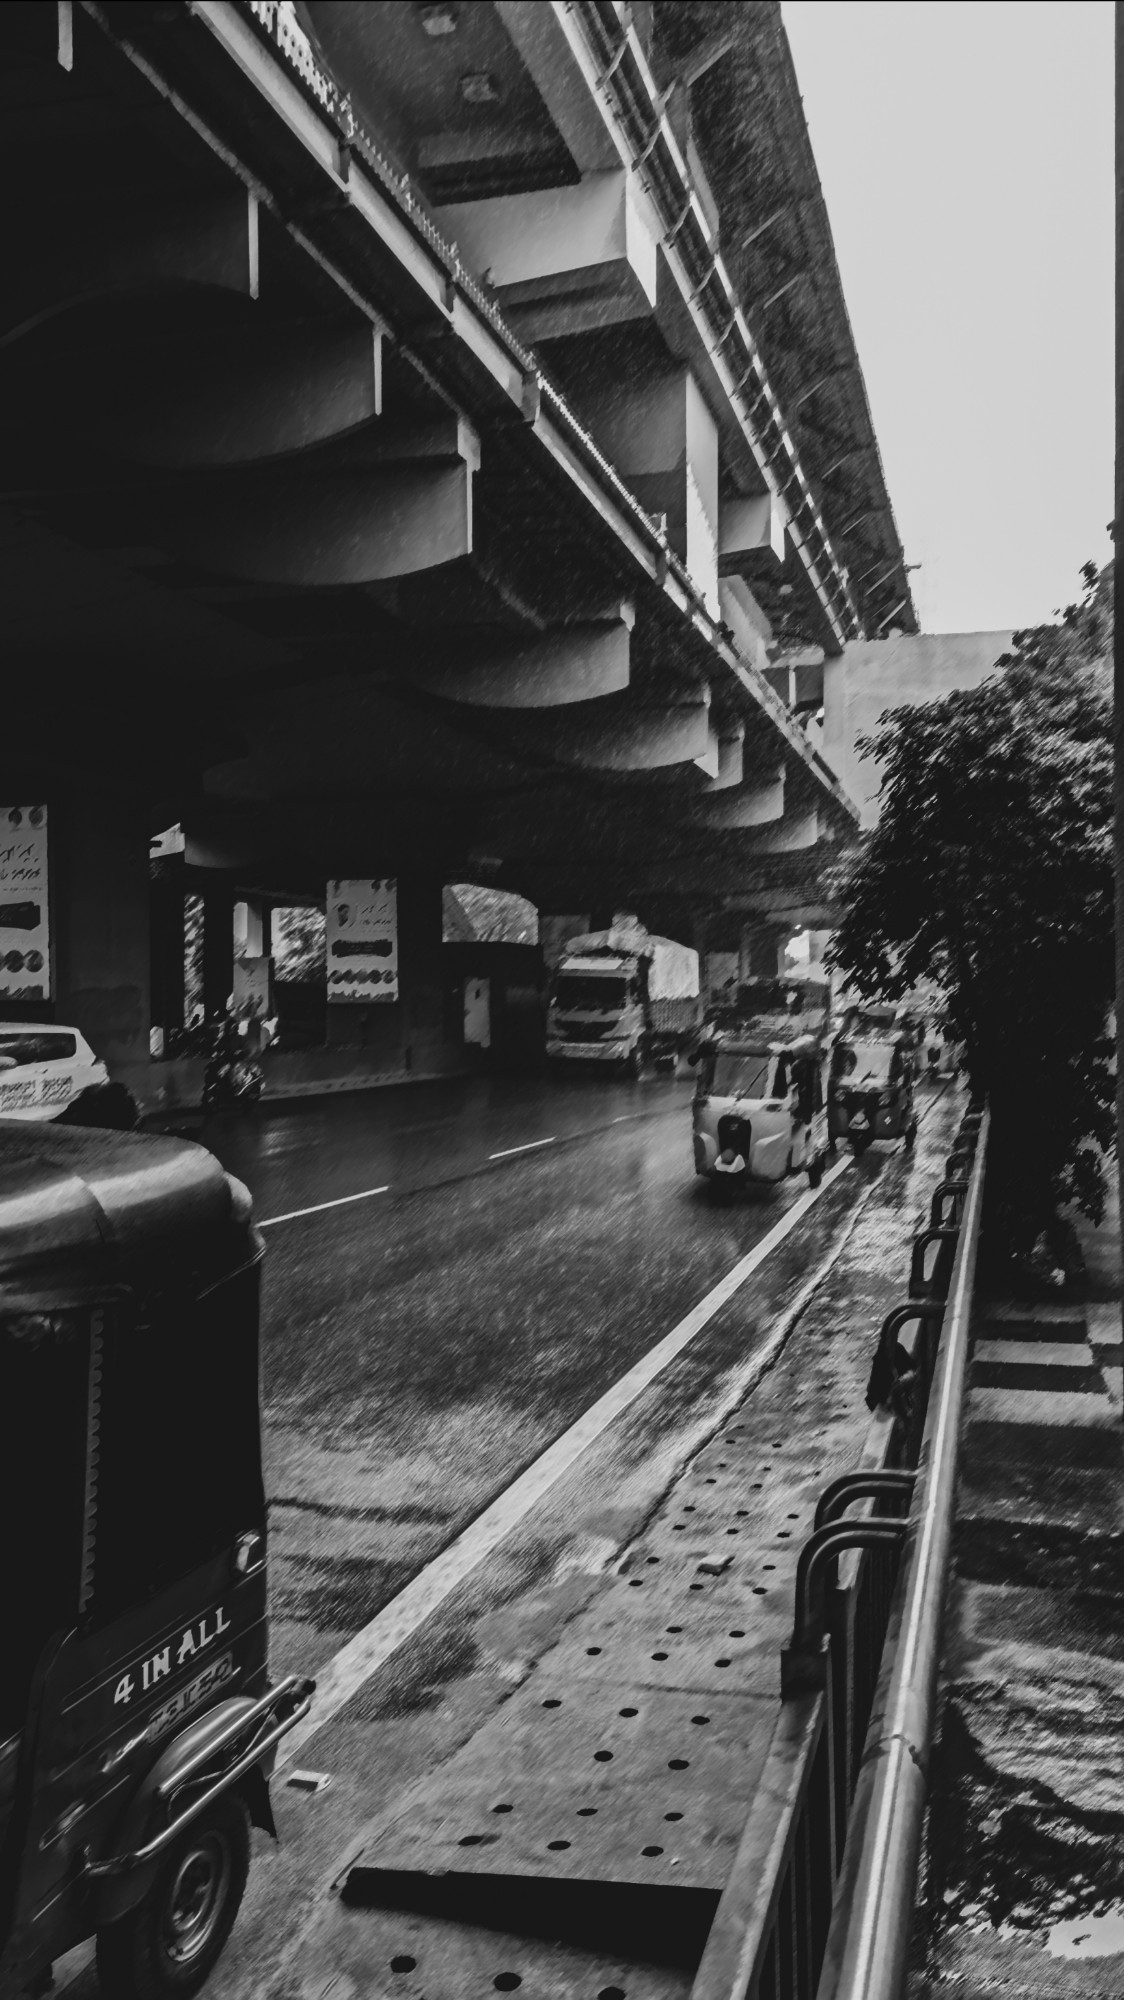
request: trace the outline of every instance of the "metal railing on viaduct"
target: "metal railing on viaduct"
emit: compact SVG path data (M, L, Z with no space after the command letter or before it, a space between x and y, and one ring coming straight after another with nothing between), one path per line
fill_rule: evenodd
M867 1393L874 1411L859 1467L826 1488L798 1563L792 1640L782 1656L782 1705L771 1748L693 1987L691 2000L898 2000L904 1989L935 1714L941 1619L952 1534L961 1410L967 1377L972 1299L990 1114L975 1108L965 1114L931 1205L930 1224L914 1241L908 1300L886 1316Z

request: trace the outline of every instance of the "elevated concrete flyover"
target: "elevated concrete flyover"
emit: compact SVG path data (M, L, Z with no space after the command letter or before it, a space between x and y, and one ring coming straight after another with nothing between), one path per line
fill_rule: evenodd
M440 1024L440 883L483 876L531 894L542 910L675 900L682 934L732 896L768 895L791 852L817 857L855 827L851 802L766 674L774 634L750 580L754 564L794 561L826 646L843 643L845 581L794 517L684 288L655 193L623 164L631 141L557 8L460 7L457 52L433 52L416 8L203 8L9 6L0 22L11 103L0 158L18 219L0 347L8 392L2 481L4 592L20 726L0 769L12 797L47 797L58 839L59 946L49 1003L133 1073L143 1069L151 1008L140 880L146 834L178 821L196 888L209 869L221 925L230 894L320 894L327 877L392 874L427 913L415 971L433 1064L447 1061ZM77 829L99 854L98 787L111 789L132 830L128 864L106 844L100 865L104 906L122 916L91 931L77 920ZM530 346L516 322L542 280L556 302L569 269L606 307ZM420 1060L405 989L368 1030L391 1069ZM569 53L550 78L532 44L547 30ZM553 196L562 223L549 244L539 210Z

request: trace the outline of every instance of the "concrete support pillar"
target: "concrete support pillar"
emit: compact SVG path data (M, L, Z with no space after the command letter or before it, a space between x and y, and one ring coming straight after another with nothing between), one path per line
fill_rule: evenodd
M756 978L776 979L784 975L784 948L789 932L789 927L754 922L743 927L739 947L739 983Z
M826 950L832 935L831 930L821 929L809 929L808 933L809 945L809 961L811 966L822 968Z
M93 792L69 785L61 797L49 800L55 980L55 1019L77 1027L114 1074L134 1088L142 1088L149 1061L152 907L155 901L164 922L158 961L164 983L163 1013L173 1026L183 1018L183 882L181 857L165 857L172 866L158 881L149 880L149 827L145 808L108 785Z
M180 853L162 856L149 862L150 886L149 937L150 941L150 1024L167 1034L184 1026L185 988L184 856Z
M233 891L228 883L218 880L213 886L209 885L203 891L203 1000L205 1015L209 1017L223 1011L233 988L234 934L233 917Z
M262 956L266 949L264 941L266 924L265 907L259 897L247 897L236 902L233 907L233 922L232 931L235 956L256 958Z
M407 869L397 875L399 997L397 1001L353 1003L330 1001L327 1007L327 1041L330 1046L360 1048L372 1052L378 1070L407 1075L438 1074L457 1066L464 1054L460 1036L455 1030L447 1003L443 932L443 881L441 875ZM364 868L340 867L340 874L386 878L395 872L393 864L382 858Z

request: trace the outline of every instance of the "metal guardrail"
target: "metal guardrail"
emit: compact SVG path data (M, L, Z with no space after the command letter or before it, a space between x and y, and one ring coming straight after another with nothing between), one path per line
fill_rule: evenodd
M896 1605L884 1673L879 1684L854 1801L840 1888L826 1949L818 2000L896 2000L904 1989L935 1712L941 1623L953 1528L961 1414L969 1358L971 1310L983 1190L989 1113L985 1111L978 1127L978 1145L965 1202L941 1348L939 1353L903 1564L902 1588Z
M924 1801L943 1596L953 1514L958 1428L966 1374L970 1311L985 1164L987 1115L963 1118L944 1179L934 1193L932 1212L949 1218L921 1232L915 1244L909 1300L889 1313L878 1336L867 1399L874 1409L859 1469L832 1482L817 1506L814 1530L799 1557L793 1639L782 1657L781 1709L768 1756L692 1990L691 2000L898 2000L904 1973ZM842 1520L843 1511L861 1500L865 1518ZM913 1324L911 1348L899 1337Z

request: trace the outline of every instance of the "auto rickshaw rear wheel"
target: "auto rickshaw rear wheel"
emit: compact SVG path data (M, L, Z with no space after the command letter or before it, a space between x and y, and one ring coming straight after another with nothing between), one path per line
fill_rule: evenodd
M97 1933L97 1968L107 2000L186 2000L204 1985L220 1955L236 1919L248 1875L250 1852L249 1814L240 1793L228 1791L191 1823L162 1859L154 1884L138 1906Z

